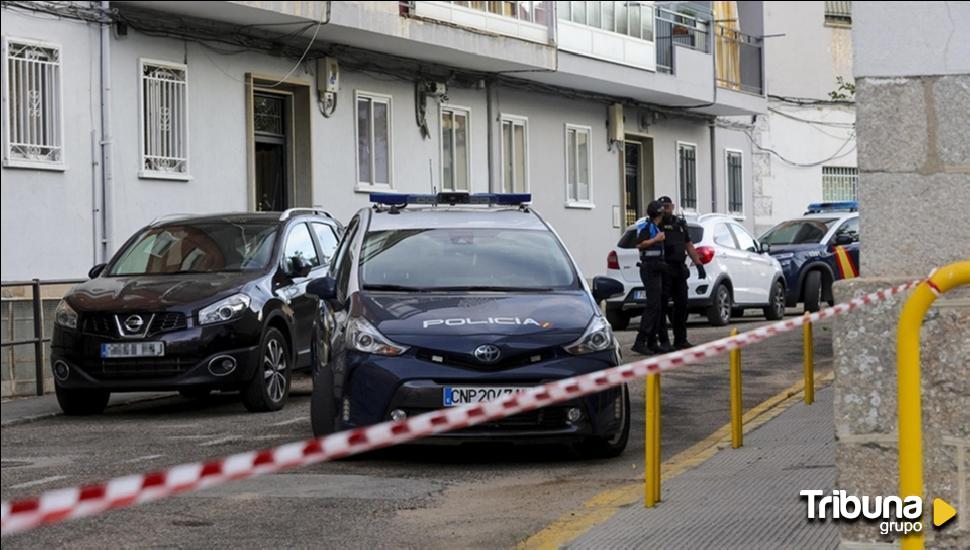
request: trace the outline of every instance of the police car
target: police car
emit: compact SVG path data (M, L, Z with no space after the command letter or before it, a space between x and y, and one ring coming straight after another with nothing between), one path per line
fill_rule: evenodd
M781 263L786 282L786 305L792 306L802 302L807 311L818 311L824 301L833 304L832 285L834 281L859 276L859 226L858 203L854 201L811 203L802 217L784 221L768 230L760 239L763 243L770 245L770 254Z
M334 259L331 275L314 282L308 289L326 304L329 330L325 352L314 368L311 419L315 435L409 417L436 409L490 400L552 381L618 365L618 343L596 304L623 289L621 283L599 276L589 285L555 232L529 205L529 194L488 194L444 193L428 195L373 193L373 207L359 211L350 222ZM582 454L593 457L619 456L627 444L630 422L629 394L624 387L438 436L437 441L501 440L572 443Z

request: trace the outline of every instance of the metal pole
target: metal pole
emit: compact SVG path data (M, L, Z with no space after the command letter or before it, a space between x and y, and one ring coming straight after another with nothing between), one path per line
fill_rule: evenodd
M809 405L814 402L814 355L813 330L811 321L806 320L803 326L803 359L804 381L804 403ZM810 315L806 312L806 316Z
M743 408L742 397L741 370L741 354L740 349L735 349L730 352L730 406L731 420L732 448L740 448L743 444L743 429L742 412ZM731 336L735 336L739 333L735 327L731 332Z
M929 279L918 286L906 302L900 315L897 331L897 408L898 430L899 496L903 498L910 496L924 497L923 492L921 393L920 352L920 332L925 315L937 296L957 286L970 284L970 260L947 265L936 271ZM904 550L915 550L924 548L924 531L903 534L900 547Z
M38 279L33 279L32 284L33 319L35 358L35 381L36 395L40 396L44 394L44 375L43 352L43 313L41 303L40 284Z
M655 437L653 451L654 489L654 502L661 502L661 439L662 435L661 430L661 379L658 373L653 389L654 393L653 403L654 409L653 420Z
M655 447L657 446L659 422L655 419L657 408L655 402L657 400L658 394L656 390L659 378L657 374L650 374L645 381L645 460L644 475L645 479L644 494L645 507L653 508L658 500L659 490L659 485L657 477L658 470L654 464L656 460Z

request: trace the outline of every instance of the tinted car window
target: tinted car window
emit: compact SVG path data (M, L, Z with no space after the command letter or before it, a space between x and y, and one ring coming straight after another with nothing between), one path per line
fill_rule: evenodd
M284 270L290 273L293 269L293 259L298 256L302 258L314 267L320 265L313 243L312 238L306 224L300 223L292 228L288 236L285 244L283 258Z
M837 221L837 218L822 218L818 219L807 219L786 221L773 228L763 235L761 241L773 245L806 244L818 244Z
M321 249L322 259L321 264L328 265L333 257L338 244L338 238L333 228L329 225L321 223L313 223L312 226L317 238L318 243Z
M636 248L637 242L637 231L635 227L626 230L621 236L617 244L617 248L629 249Z
M361 278L364 288L391 285L425 290L442 289L460 289L480 287L525 289L568 288L577 287L576 278L571 262L554 236L549 232L531 230L443 228L378 231L368 233L362 249L360 262Z
M704 234L704 230L702 226L694 225L688 225L688 232L690 239L692 243L698 243L702 241Z
M216 222L165 226L147 229L130 243L121 253L118 260L112 265L108 275L118 276L152 274L235 272L265 269L271 259L276 232L276 224Z
M730 226L736 237L741 250L745 250L751 252L756 252L757 249L754 238L750 236L744 228L735 224L731 224Z
M726 224L720 223L715 225L714 230L714 242L719 245L729 248L738 248Z
M859 218L852 218L844 223L836 232L836 236L843 235L848 235L852 238L853 242L859 242Z

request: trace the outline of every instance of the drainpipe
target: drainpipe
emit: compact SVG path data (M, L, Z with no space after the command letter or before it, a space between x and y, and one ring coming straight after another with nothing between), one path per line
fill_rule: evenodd
M709 122L710 142L710 150L711 168L710 172L711 178L711 212L717 212L717 195L716 172L716 138L715 140L716 125L713 120Z
M102 202L101 206L102 236L100 249L102 262L107 260L112 249L112 224L113 212L112 206L113 192L113 161L111 117L111 63L110 52L111 22L103 22L100 29L101 97L101 192ZM106 0L101 2L102 16L107 18L110 8L110 2Z
M501 168L496 166L497 160L499 156L496 148L500 142L496 138L496 126L497 106L495 105L497 92L492 81L488 80L485 85L486 96L487 136L487 163L489 192L501 192L498 173Z

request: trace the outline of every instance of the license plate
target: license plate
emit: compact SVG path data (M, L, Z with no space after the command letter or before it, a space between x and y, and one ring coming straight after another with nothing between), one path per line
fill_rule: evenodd
M635 290L633 294L633 299L638 301L642 301L646 299L646 297L645 290Z
M531 389L527 387L445 387L443 390L443 403L445 407L450 407L473 403L484 402Z
M107 358L153 357L160 357L164 356L165 352L164 342L133 342L129 343L105 343L101 344L101 358Z

